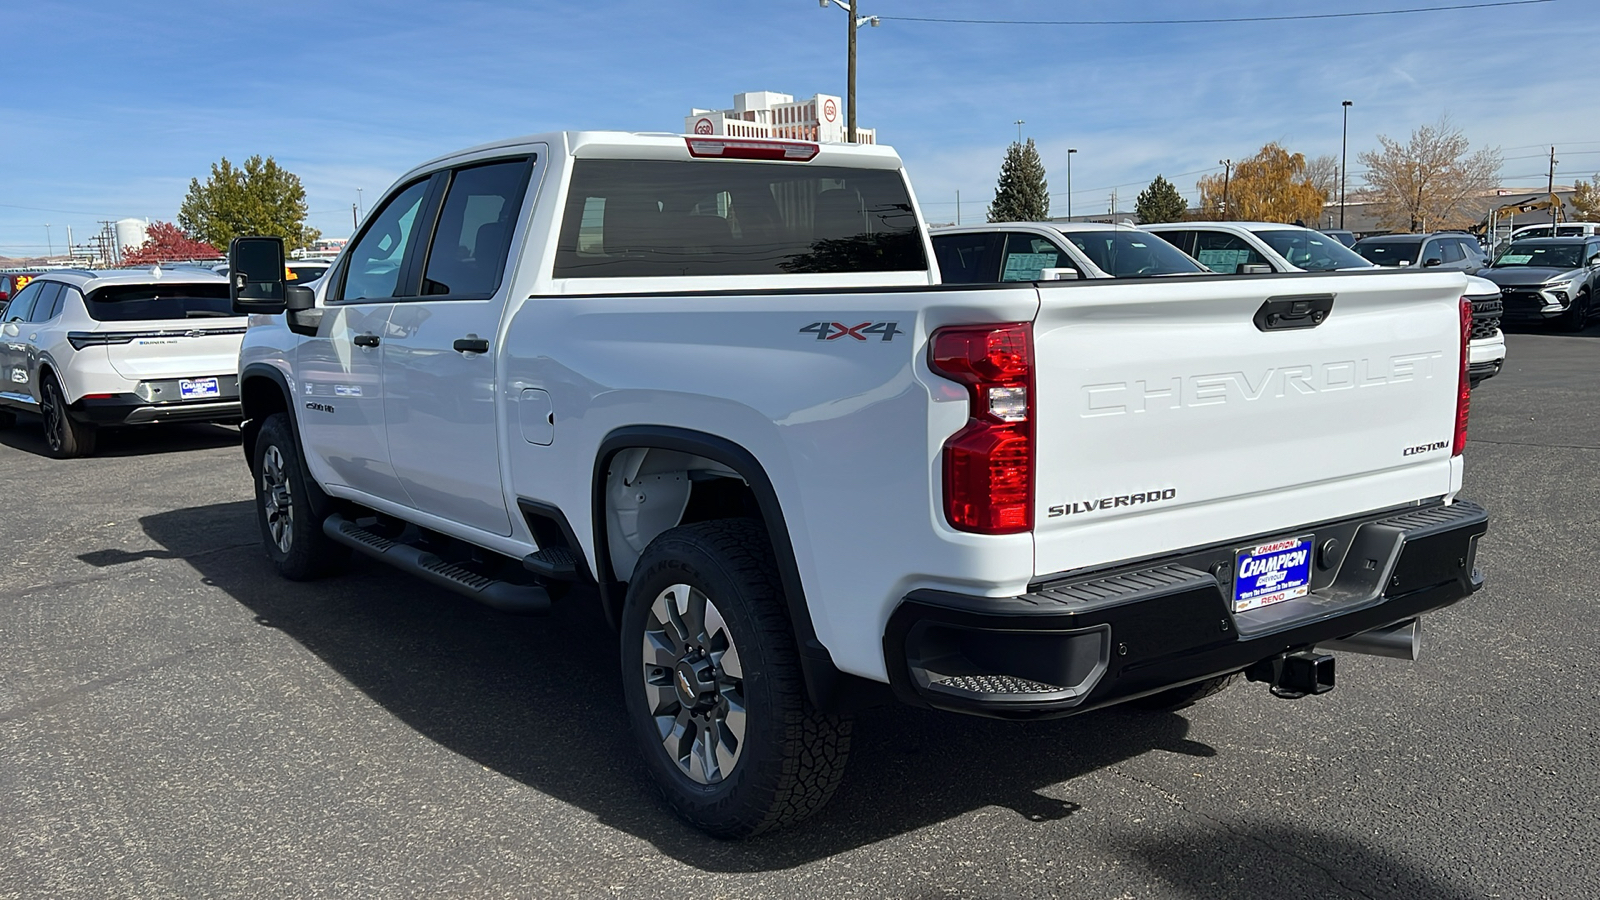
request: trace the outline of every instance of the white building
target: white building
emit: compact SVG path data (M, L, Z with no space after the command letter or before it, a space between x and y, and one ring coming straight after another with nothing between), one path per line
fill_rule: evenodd
M847 134L843 101L838 96L819 94L797 101L791 95L765 91L736 94L733 108L724 110L694 109L685 119L684 134L723 135L735 137L784 138L819 142L846 142ZM856 128L857 143L874 144L876 135L875 129Z

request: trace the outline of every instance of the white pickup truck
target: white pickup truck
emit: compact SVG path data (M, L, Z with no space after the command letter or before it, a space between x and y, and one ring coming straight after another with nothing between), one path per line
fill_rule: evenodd
M230 250L234 308L253 314L240 359L244 430L266 552L290 579L327 575L353 549L505 610L538 612L555 602L598 603L617 628L626 707L650 772L677 813L712 834L741 837L799 820L819 808L841 780L853 712L889 700L995 717L1063 716L1126 701L1182 706L1244 675L1290 697L1333 687L1333 647L1411 657L1417 617L1476 592L1475 545L1488 526L1484 509L1459 499L1468 399L1463 350L1470 321L1461 274L1222 276L941 286L928 236L899 158L887 147L568 131L479 146L420 165L389 190L318 285L286 286L279 242L241 237Z

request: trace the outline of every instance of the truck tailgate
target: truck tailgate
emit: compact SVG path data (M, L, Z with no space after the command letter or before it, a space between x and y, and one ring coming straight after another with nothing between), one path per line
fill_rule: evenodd
M1035 329L1037 474L1035 520L1035 573L1038 577L1237 538L1302 536L1305 525L1451 493L1460 486L1460 465L1451 457L1461 350L1460 300L1466 281L1459 273L1377 273L1253 278L1203 278L1149 282L1076 282L1043 285ZM1315 328L1266 327L1263 305L1270 299L1332 296L1331 310Z

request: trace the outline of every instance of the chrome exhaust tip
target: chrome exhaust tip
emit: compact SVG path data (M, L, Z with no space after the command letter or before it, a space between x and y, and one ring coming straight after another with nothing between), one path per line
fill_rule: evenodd
M1320 642L1316 648L1325 651L1340 651L1415 661L1419 657L1421 640L1420 619L1414 618L1400 623L1359 633L1342 639Z

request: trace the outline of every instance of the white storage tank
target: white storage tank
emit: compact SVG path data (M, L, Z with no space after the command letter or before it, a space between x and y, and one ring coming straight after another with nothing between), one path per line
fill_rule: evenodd
M149 222L145 220L130 217L116 221L113 226L116 241L117 257L119 259L129 252L142 246L147 241Z

